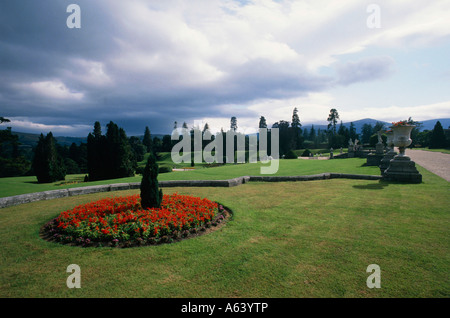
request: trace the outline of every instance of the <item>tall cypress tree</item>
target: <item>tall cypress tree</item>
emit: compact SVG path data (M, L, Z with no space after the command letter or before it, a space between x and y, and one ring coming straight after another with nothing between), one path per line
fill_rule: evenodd
M128 139L124 130L118 127L118 125L111 121L107 126L106 140L107 148L108 160L105 161L104 164L107 168L107 178L119 178L132 176L134 173L133 168L133 164L131 147L129 144Z
M447 143L445 134L442 126L440 122L441 121L437 121L431 134L429 148L435 148L433 149L441 148L445 148Z
M296 106L293 111L291 126L293 131L293 144L295 148L296 149L300 149L303 143L302 131L301 126L300 120L298 114L298 110Z
M39 183L49 183L65 179L66 172L62 158L58 154L56 149L54 137L50 131L45 138L42 133L39 138L38 144L35 150L35 155L33 163L33 167L34 171Z
M133 153L126 134L124 130L111 121L107 126L107 131L106 136L101 135L100 123L96 122L94 132L88 135L88 164L89 180L100 180L127 177L132 176L134 172Z
M109 161L108 155L106 151L106 138L102 135L101 126L97 120L94 125L94 131L88 135L87 142L87 162L89 178L90 181L108 179L108 168L105 162Z
M300 128L302 126L300 122L300 120L298 114L298 110L296 106L293 111L292 120L291 126L294 128Z
M234 115L233 117L231 117L230 123L230 127L232 131L236 131L238 127L237 124L237 119Z
M157 178L158 174L158 165L156 162L155 156L151 153L149 157L145 168L143 172L143 175L140 187L141 195L141 205L143 209L152 208L159 208L161 204L163 195L162 191L159 187Z
M34 174L35 174L37 178L39 183L42 183L49 178L48 175L48 167L46 162L45 139L44 135L41 133L36 147L34 153L33 166Z
M150 131L148 127L147 128L146 126L144 135L143 140L143 142L142 142L146 148L147 153L152 151L152 140Z

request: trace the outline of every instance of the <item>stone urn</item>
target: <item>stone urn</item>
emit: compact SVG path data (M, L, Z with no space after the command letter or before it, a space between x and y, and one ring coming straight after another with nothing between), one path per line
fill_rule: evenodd
M417 126L402 123L390 127L393 131L393 145L399 148L399 154L393 157L393 159L389 160L389 167L383 171L383 167L381 165L380 167L383 179L390 181L394 181L410 183L422 183L422 176L417 169L414 162L409 157L405 155L405 150L412 142L410 136L412 129Z
M399 125L390 127L393 131L393 142L394 146L399 148L399 156L405 156L405 150L412 142L410 136L412 129L416 127L415 125Z

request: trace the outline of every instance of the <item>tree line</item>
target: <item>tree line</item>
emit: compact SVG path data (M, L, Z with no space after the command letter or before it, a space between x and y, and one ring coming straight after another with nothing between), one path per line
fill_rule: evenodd
M159 152L170 152L177 140L172 140L171 135L165 135L161 138L152 136L149 127L145 127L143 138L134 136L128 137L125 131L112 121L106 125L106 131L104 135L100 124L97 120L94 124L93 130L87 137L87 143L78 144L73 143L69 146L63 146L57 143L51 132L45 136L41 133L37 144L33 149L33 155L31 159L24 156L19 149L18 136L13 134L10 127L0 131L0 177L28 175L35 175L39 182L52 182L65 179L66 174L86 174L86 180L92 181L133 176L138 169L138 163L143 161L145 154L150 153L156 157ZM294 150L309 148L315 149L348 147L349 140L359 139L360 143L375 146L378 140L377 134L378 130L385 130L384 123L378 122L373 126L369 124L364 124L359 135L352 121L348 129L343 124L336 109L331 109L327 119L328 123L327 129L316 129L313 124L310 129L302 128L297 106L293 111L291 121L280 120L272 124L270 129L264 116L259 117L258 128L267 128L268 134L268 155L271 155L270 144L271 128L279 128L279 156L287 156ZM446 137L443 127L438 120L433 130L420 131L421 123L409 120L417 126L412 132L413 143L411 147L417 146L433 148L443 148L450 147L450 138ZM236 158L226 158L226 133L233 133L235 139L234 146L237 151L237 140L241 135L238 131L238 119L233 116L230 121L230 127L228 131L221 130L223 137L223 162L232 162ZM181 127L188 129L192 137L199 131L203 135L210 126L206 123L203 128L197 127L189 128L185 121ZM195 139L191 138L192 142L191 149L202 149L211 141L203 140L201 145L197 145ZM245 143L245 149L249 149L249 136L243 136ZM2 123L10 122L6 118L0 117ZM176 131L178 125L176 121L173 127Z
M18 136L12 133L10 127L0 131L0 177L10 177L28 175L36 176L40 183L54 182L65 179L66 174L87 174L86 180L99 180L133 176L137 168L138 162L143 161L146 153L150 152L154 153L171 150L171 135L166 135L162 140L156 136L152 138L149 128L146 127L143 140L136 136L127 137L124 130L111 121L107 126L106 135L102 134L100 122L95 122L93 132L88 135L86 143L73 143L69 146L58 144L51 131L45 136L41 133L36 144L33 148L31 157L24 157L19 148L20 144ZM9 123L8 119L1 117L1 123Z

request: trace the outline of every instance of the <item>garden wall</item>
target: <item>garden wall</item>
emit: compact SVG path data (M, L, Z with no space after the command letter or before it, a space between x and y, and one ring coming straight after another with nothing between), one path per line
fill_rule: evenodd
M382 176L370 175L338 174L333 173L322 173L322 174L302 176L246 176L225 180L181 180L159 181L160 187L229 187L238 186L246 183L250 181L269 182L301 181L320 180L336 178L358 179L371 180L380 180ZM96 193L136 189L140 189L140 182L134 183L122 183L106 185L91 186L47 191L0 198L0 208L18 205L38 201L54 199Z

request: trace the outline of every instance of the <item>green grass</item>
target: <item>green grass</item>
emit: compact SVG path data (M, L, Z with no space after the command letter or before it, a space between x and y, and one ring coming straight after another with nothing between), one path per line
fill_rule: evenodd
M45 184L39 184L35 176L17 177L0 178L0 197L3 197L44 191L79 187L95 185L128 182L135 182L140 181L140 178L134 177L117 179L113 179L93 182L84 182L84 174L77 174L75 175L67 175L66 180Z
M381 171L376 167L372 167L364 166L366 159L356 158L351 159L325 160L306 160L302 159L280 160L278 172L274 175L287 176L308 175L321 173L325 172L367 174L379 175ZM0 197L51 190L94 185L128 182L141 182L141 176L126 178L83 183L84 175L70 175L66 177L66 181L47 184L38 184L35 177L24 177L0 178ZM158 180L216 180L229 179L242 176L261 175L261 166L269 167L269 164L260 163L236 164L229 164L222 166L210 168L203 166L196 166L194 171L176 171L167 173L159 174Z
M449 215L450 183L419 167L425 181L421 184L399 184L376 181L335 179L322 181L269 183L256 182L230 188L166 188L165 193L177 192L218 200L234 210L233 220L216 232L174 244L127 249L71 247L48 242L39 238L39 228L61 212L76 205L98 199L107 195L123 195L136 192L101 193L32 203L0 210L0 243L2 247L0 262L0 297L236 297L450 297L449 270ZM280 169L280 173L329 171L344 168L338 159L332 163L314 161L321 167L314 167L298 159L298 166L288 164ZM81 289L66 288L66 269L69 264L78 264L81 268ZM366 285L368 264L378 264L381 269L381 289L369 289ZM229 167L231 173L241 174L243 167ZM367 171L368 167L362 167L357 169ZM224 177L225 171L217 170Z

